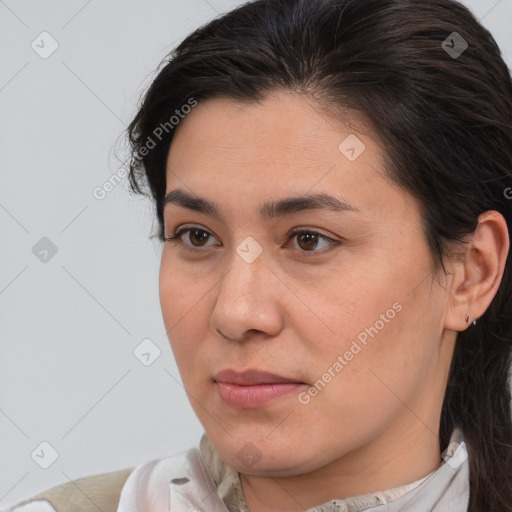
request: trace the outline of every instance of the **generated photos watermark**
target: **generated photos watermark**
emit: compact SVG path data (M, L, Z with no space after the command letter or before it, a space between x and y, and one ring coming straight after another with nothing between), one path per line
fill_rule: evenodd
M327 385L331 381L368 345L369 337L374 338L403 308L402 304L395 302L392 307L387 309L372 326L366 328L358 334L349 347L342 355L338 355L335 361L331 364L317 381L305 391L298 394L298 401L303 405L309 404L312 398L318 395Z
M176 109L174 114L166 122L162 123L154 129L152 133L154 137L150 136L147 137L146 141L134 156L135 160L142 160L150 151L156 147L157 143L163 139L164 133L168 134L175 129L181 121L183 119L189 114L194 107L198 105L198 101L192 97L190 97L186 104L182 105L180 109Z

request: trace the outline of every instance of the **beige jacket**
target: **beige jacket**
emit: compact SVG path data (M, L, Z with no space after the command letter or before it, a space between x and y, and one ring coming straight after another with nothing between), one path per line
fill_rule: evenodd
M239 473L224 462L205 434L201 438L199 446L177 455L147 462L119 471L95 475L75 480L44 491L1 512L237 512L249 512L243 494ZM418 481L392 489L344 499L335 499L307 510L307 512L467 512L469 500L469 471L468 456L462 432L455 428L448 449L443 455L444 460L439 468Z

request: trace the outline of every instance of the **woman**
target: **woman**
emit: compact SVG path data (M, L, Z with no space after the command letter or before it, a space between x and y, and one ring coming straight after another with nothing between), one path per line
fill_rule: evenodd
M512 331L510 237L512 212L512 80L495 41L466 8L453 0L256 0L218 18L190 35L171 55L148 90L128 133L132 150L130 184L140 194L147 184L155 205L163 247L159 285L163 318L187 394L205 432L199 447L118 472L86 478L74 485L44 492L11 510L224 511L512 511L512 433L509 376Z

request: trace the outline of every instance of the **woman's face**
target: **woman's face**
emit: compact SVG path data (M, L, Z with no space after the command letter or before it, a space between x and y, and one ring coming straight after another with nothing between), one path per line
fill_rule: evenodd
M188 397L209 438L227 462L241 472L254 475L287 476L304 474L345 460L354 469L375 457L396 458L401 445L415 442L436 445L440 412L455 334L442 326L447 306L447 288L436 283L420 219L418 201L383 178L382 148L374 137L355 132L299 95L277 92L259 104L220 99L201 101L178 127L168 155L166 193L176 192L199 199L188 205L174 194L164 209L166 237L172 237L178 229L190 229L174 241L165 242L160 268L160 298L165 324Z

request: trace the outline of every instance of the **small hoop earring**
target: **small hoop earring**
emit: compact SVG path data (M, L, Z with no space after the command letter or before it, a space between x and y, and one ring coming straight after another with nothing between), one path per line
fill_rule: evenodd
M468 312L465 317L465 322L468 323L469 323L470 319L469 314ZM475 327L476 323L476 319L474 319L472 323Z

